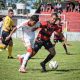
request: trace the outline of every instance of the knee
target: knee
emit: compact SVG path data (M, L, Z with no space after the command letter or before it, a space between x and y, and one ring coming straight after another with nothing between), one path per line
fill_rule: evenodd
M36 54L37 53L33 50L31 57L35 56Z
M56 52L54 47L52 48L50 48L49 51L52 56L55 56Z
M28 49L27 47L27 52L32 53L32 48L30 46Z
M10 41L9 46L13 47L13 43L11 42Z

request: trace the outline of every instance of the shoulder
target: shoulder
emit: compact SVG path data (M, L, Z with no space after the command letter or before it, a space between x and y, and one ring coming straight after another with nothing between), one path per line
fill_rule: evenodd
M42 23L38 22L34 25L36 26L40 26L41 24Z
M6 16L5 19L10 19L10 17L8 16Z
M7 21L10 21L11 20L9 16L6 16L4 19L5 23Z

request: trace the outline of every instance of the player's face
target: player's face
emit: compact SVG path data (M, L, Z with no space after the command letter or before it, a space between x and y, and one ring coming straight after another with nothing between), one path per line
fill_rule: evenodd
M35 25L37 23L34 21L30 20L28 23L29 26L31 27Z
M12 11L8 12L8 14L11 18L12 17L14 16L14 12L10 12Z
M55 24L59 24L60 22L58 19L55 23Z
M54 16L53 14L51 17L51 23L55 23L54 22L56 18L55 14Z

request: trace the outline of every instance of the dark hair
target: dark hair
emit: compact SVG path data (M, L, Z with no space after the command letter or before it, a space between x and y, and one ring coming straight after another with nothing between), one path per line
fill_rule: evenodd
M51 16L56 15L54 16L58 17L58 14L56 13L52 13Z
M13 9L9 9L8 12L13 12Z
M36 22L40 21L39 20L39 17L36 15L34 15L30 17L30 19Z

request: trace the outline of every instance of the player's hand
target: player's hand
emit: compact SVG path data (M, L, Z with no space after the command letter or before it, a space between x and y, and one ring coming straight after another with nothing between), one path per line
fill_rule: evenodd
M6 37L5 41L9 40L11 36L10 35Z

